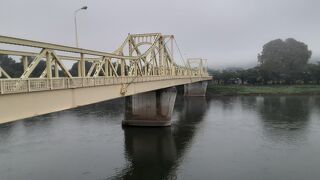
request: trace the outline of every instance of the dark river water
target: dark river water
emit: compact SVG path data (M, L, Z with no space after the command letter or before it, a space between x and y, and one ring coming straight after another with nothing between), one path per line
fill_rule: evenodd
M173 126L165 128L130 128L120 126L123 118L124 104L122 99L97 104L42 116L0 125L0 180L90 180L129 179L145 180L162 179L176 179L189 180L193 179L244 180L316 180L320 179L320 96L256 96L234 97L196 98L187 98L178 96L172 118Z

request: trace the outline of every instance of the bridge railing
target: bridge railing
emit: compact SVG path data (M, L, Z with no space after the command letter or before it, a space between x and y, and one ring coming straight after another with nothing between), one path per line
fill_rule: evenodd
M201 80L211 79L211 77L207 77L195 76L192 77L188 76L140 76L138 77L86 77L64 78L53 78L49 79L45 78L41 79L37 78L19 79L0 79L0 94L22 93L27 92L31 92L52 90L65 89L78 88L99 86L114 85L121 85L125 84L145 82L152 81L156 81L172 79L184 79Z

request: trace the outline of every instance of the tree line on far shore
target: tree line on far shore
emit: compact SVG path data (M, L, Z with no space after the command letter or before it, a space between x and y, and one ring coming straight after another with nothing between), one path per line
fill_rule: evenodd
M0 67L1 67L13 78L19 78L22 74L24 72L23 67L23 63L22 65L21 60L17 61L15 60L11 57L7 55L0 55ZM35 68L30 76L31 78L34 77L39 77L43 72L46 68L46 62L43 60L41 60ZM72 76L77 77L78 73L77 72L78 62L75 62L69 71ZM85 62L86 72L88 72L92 64L92 62ZM61 70L59 70L59 76L62 77L66 77L67 75ZM28 64L30 64L31 63L33 59L32 57L28 57Z
M231 68L223 70L217 70L209 69L209 73L213 76L214 82L218 84L249 84L253 85L274 84L320 84L320 62L314 63L309 63L309 60L312 54L307 45L292 38L284 40L278 39L269 42L264 45L262 52L258 56L258 65L255 67L247 69L235 68Z

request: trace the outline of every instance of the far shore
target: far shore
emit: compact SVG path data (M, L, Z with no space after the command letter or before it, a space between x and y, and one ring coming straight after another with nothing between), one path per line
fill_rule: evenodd
M267 85L263 86L255 85L223 85L211 84L209 83L207 90L207 94L210 96L225 96L246 95L320 95L320 85Z

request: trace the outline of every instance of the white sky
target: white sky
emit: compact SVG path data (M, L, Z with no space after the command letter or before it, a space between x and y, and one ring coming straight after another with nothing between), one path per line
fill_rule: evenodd
M257 61L257 55L262 49L263 44L277 38L287 38L292 37L309 45L314 55L320 55L320 19L320 0L157 0L67 0L0 0L0 35L12 36L22 38L73 46L75 45L73 14L75 10L85 5L89 6L87 10L78 13L78 21L80 47L97 50L111 52L117 48L129 33L160 32L164 34L174 34L184 55L188 57L202 57L208 59L210 67L240 66L255 65Z

